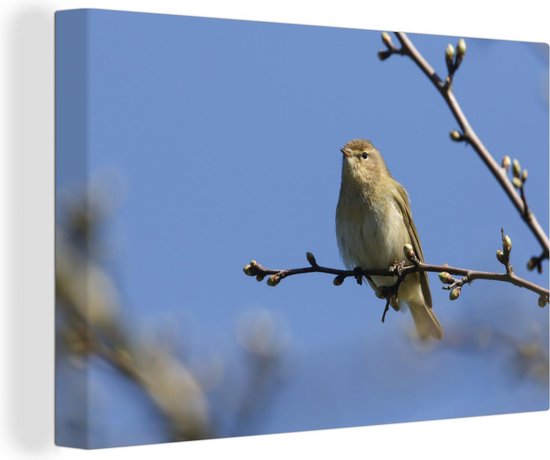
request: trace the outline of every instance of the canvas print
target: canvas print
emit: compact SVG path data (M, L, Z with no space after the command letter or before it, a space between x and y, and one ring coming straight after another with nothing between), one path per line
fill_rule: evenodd
M547 44L455 37L85 9L56 12L56 443L61 446L99 448L419 421L548 410L548 151L548 48Z

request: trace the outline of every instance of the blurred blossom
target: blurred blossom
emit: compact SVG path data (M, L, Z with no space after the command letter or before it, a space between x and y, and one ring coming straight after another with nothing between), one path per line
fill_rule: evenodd
M85 366L92 366L94 361L86 359L91 354L108 363L119 375L135 383L156 407L166 422L167 440L199 439L223 435L220 427L213 424L214 409L206 392L215 389L235 394L240 392L227 386L225 361L218 352L210 360L201 355L193 368L186 361L193 358L187 337L181 337L182 333L190 334L189 328L180 327L173 314L156 315L144 328L128 327L130 323L135 323L123 305L123 298L103 259L94 256L103 252L106 243L99 231L109 216L108 209L112 204L107 193L96 186L73 194L65 193L62 202L65 206L58 209L59 220L56 235L56 293L58 337L65 353L59 354L57 358L66 360L74 368L81 369ZM268 310L260 310L244 316L239 326L238 340L251 359L247 361L242 393L245 398L234 407L234 418L242 424L272 390L269 385L285 344L279 324ZM67 430L72 419L87 416L81 399L75 399L70 407L65 408ZM83 374L65 374L65 385L84 385ZM77 435L87 437L81 429ZM60 419L63 412L57 411Z
M208 406L202 388L190 371L180 362L164 352L151 346L147 347L141 346L136 351L136 375L164 414L172 421L172 429L175 433L177 439L193 439L210 437Z
M200 384L188 369L167 350L127 333L123 324L120 294L110 275L94 261L86 250L89 243L95 236L95 230L106 216L104 204L108 202L106 195L95 190L94 194L73 195L60 221L65 225L58 227L56 243L56 302L62 309L58 310L59 334L68 350L71 363L83 366L83 361L74 358L92 353L105 360L116 369L142 387L169 422L172 439L195 439L210 436L208 403Z

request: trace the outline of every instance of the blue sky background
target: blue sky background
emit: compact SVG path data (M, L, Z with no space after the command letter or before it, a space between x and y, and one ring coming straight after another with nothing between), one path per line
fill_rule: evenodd
M536 241L472 148L451 142L447 133L458 126L440 96L411 60L395 56L381 63L375 53L382 48L379 32L345 29L87 10L57 15L57 191L72 190L88 181L115 176L125 192L108 223L104 243L114 251L108 265L123 295L125 318L135 329L161 332L169 324L187 347L192 366L222 357L229 371L242 368L235 332L244 313L264 308L278 320L287 345L285 374L275 394L252 422L235 434L255 434L548 409L548 387L530 379L518 379L513 370L513 348L501 346L476 347L478 331L490 329L519 340L539 340L547 350L549 310L537 308L535 294L506 285L478 282L465 287L459 300L451 303L435 275L430 276L434 308L448 336L428 352L410 341L411 317L391 311L384 325L380 323L384 302L349 280L337 289L329 277L317 274L290 278L274 289L243 275L242 266L253 258L271 267L303 267L306 251L312 251L322 265L342 267L335 240L334 217L340 182L341 146L354 137L367 137L380 149L394 177L407 188L427 261L495 271L501 268L495 257L502 225L513 240L512 262L518 274L547 285L547 276L526 272L525 262L540 251ZM527 188L529 203L548 233L548 94L548 46L535 44L467 38L467 56L455 79L454 90L475 130L498 160L505 154L517 157L530 172ZM140 393L101 362L90 363L90 412L92 445L101 446L163 441L164 434ZM444 48L457 37L411 35L413 42L441 75L445 74ZM60 403L58 417L70 412L69 404ZM224 387L212 391L213 406Z

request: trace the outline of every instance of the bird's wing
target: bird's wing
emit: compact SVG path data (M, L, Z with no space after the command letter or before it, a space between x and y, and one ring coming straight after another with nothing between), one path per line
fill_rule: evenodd
M394 196L395 202L402 215L409 234L412 246L416 255L420 261L424 261L422 249L416 228L410 212L410 206L408 196L406 191L400 184L396 182L396 188L397 192ZM432 306L432 301L428 277L426 272L419 272L421 287L426 304L430 309Z

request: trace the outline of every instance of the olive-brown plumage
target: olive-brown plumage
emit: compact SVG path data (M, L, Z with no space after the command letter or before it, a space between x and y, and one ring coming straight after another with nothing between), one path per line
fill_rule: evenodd
M336 214L336 231L339 250L344 263L349 268L360 267L364 269L384 269L403 259L403 246L411 243L418 258L424 260L421 244L411 215L409 199L403 186L393 179L380 153L369 140L356 139L349 142L340 150L343 154L342 179ZM441 339L443 335L442 328L432 309L432 302L427 274L422 272L408 275L400 286L397 298L393 299L392 304L397 307L403 302L408 304L420 339L430 338ZM395 277L372 276L369 281L372 287L393 285L396 281Z

